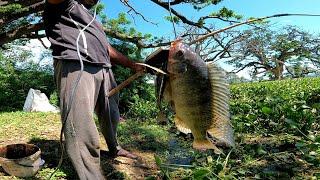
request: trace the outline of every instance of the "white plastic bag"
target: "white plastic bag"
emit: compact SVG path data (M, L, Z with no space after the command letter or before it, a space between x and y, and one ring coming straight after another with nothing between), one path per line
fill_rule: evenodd
M59 109L52 105L50 103L46 95L39 90L35 90L31 88L30 87L26 100L24 104L23 111L30 112L53 112L58 113L59 111Z

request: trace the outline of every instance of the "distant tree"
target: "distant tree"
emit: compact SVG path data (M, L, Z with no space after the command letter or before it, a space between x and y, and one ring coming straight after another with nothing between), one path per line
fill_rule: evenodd
M37 89L44 93L49 97L53 93L55 88L54 83L53 74L50 68L40 67L32 61L26 61L24 60L30 58L31 53L21 50L14 50L15 55L13 56L8 50L4 51L0 50L0 103L0 112L4 111L21 110L23 106L25 99L30 88Z
M296 62L296 63L286 68L286 74L285 72L286 77L299 78L299 77L312 76L316 76L319 72L316 67L309 67L311 66L307 64L303 64L303 62Z
M41 38L46 36L43 32L44 27L41 16L44 8L44 0L7 0L5 1L0 1L0 46L20 38ZM193 7L196 11L200 11L205 7L211 6L211 8L224 0L172 0L169 2L165 0L148 0L155 4L160 8L164 9L172 13L172 17L166 17L168 20L192 26L206 32L211 32L216 30L212 28L214 22L221 21L229 23L233 23L242 17L231 10L224 7L217 11L211 12L195 20L189 19L184 11L178 12L176 7L182 4ZM104 29L107 35L116 39L132 43L141 48L149 48L162 46L171 44L168 40L161 37L152 40L149 35L144 35L134 32L134 28L126 27L126 31L115 31L113 27L118 25L115 22L104 19L104 15L102 22L107 25ZM129 9L128 13L134 17L138 17L148 22L154 23L150 21L142 14L136 10L134 8L130 1L123 0L119 0ZM124 17L124 14L120 14L119 18Z
M235 73L251 67L253 76L262 75L269 75L271 79L281 79L285 76L284 72L287 70L288 74L293 77L302 76L313 72L315 67L319 67L320 63L320 38L302 30L299 27L288 26L282 29L272 30L267 27L253 29L244 31L239 37L242 40L232 49L233 53L232 58L226 62L238 68L234 71Z
M250 80L243 77L240 77L234 73L227 73L227 82L230 84L240 83L244 82L248 82Z
M208 62L216 62L223 59L232 57L230 52L229 52L235 44L237 44L239 40L237 37L240 32L238 31L230 30L219 34L219 35L214 36L210 37L193 45L192 46L197 54L205 61ZM197 39L202 36L207 32L189 25L184 25L184 29L185 29L181 34L180 36L185 38L187 42L190 42Z

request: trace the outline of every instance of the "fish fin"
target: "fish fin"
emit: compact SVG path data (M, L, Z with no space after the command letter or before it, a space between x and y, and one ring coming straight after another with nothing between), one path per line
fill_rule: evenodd
M213 149L216 154L224 154L222 150L221 150L217 147L211 142L206 139L200 140L195 139L193 142L193 148L195 149L202 150Z
M162 75L157 75L155 81L156 96L159 104L160 102L161 104L165 91L168 91L168 88L167 87L169 82L168 81L168 77L161 74Z
M210 136L206 137L215 144L220 145L218 146L233 147L235 146L235 143L233 135L233 131L231 127L231 125L221 125L223 126L218 126L207 130L208 135Z
M226 81L226 77L225 72L213 63L207 63L207 64L212 91L211 90L212 96L212 111L213 121L212 125L207 132L214 138L217 139L217 143L226 146L234 146L234 140L233 131L230 120L229 103L229 98L230 94L229 85Z
M184 121L179 118L180 117L175 116L174 120L175 122L175 124L178 130L183 133L186 134L192 133L191 132L190 128L186 125Z
M171 86L169 82L166 82L165 85L163 92L163 99L167 102L173 101L172 100L172 93Z

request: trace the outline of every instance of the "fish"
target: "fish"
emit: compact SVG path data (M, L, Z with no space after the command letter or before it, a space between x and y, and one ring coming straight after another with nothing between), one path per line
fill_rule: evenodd
M215 153L219 154L224 153L216 146L235 147L234 134L233 129L230 121L229 102L230 91L229 86L226 80L226 76L223 70L213 63L207 63L189 46L181 40L176 40L170 45L167 61L166 71L168 74L167 78L160 76L165 82L157 80L155 82L162 82L161 86L158 83L156 91L162 90L164 92L158 92L158 96L170 104L175 113L174 120L177 129L185 134L192 133L194 139L192 145L194 149L204 150L213 149ZM163 90L159 87L164 87Z

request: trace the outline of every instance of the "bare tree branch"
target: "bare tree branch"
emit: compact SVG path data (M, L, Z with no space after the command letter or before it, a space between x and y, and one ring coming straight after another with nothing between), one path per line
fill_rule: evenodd
M14 4L19 4L23 6L23 7L32 5L33 4L41 2L44 2L44 0L1 0L0 2L0 6L4 6Z
M104 28L105 33L110 36L117 39L125 41L130 42L137 45L138 48L152 48L157 47L166 46L171 44L171 42L166 42L154 43L146 44L143 42L144 38L142 37L128 36L128 35L117 32L114 31L114 30L106 28Z
M45 36L43 35L39 35L38 33L34 33L43 29L44 28L44 24L43 23L39 23L37 24L32 24L25 26L20 27L16 29L14 29L8 32L2 33L0 35L0 46L19 38L40 38Z
M45 44L41 38L38 38L39 42L41 43L44 48L49 49L49 47L45 45Z
M3 25L11 22L25 16L42 11L43 11L44 7L44 2L38 2L36 3L26 7L26 9L22 11L19 11L8 14L9 13L0 13L0 26L4 26Z
M173 14L180 19L183 23L187 24L201 28L205 28L210 31L210 29L208 29L201 24L196 22L194 22L188 19L184 16L182 15L172 8L171 9L172 14ZM165 9L169 11L170 11L170 7L168 3L160 1L161 0L151 0L151 1ZM181 3L183 1L176 1L177 4L177 2ZM171 3L169 4L173 5L175 4Z
M132 11L135 13L135 14L140 16L143 20L152 24L157 25L157 23L155 23L147 19L139 12L134 9L133 6L130 5L128 1L129 0L120 0L121 2L122 3L130 9L128 12L129 14L131 10Z

